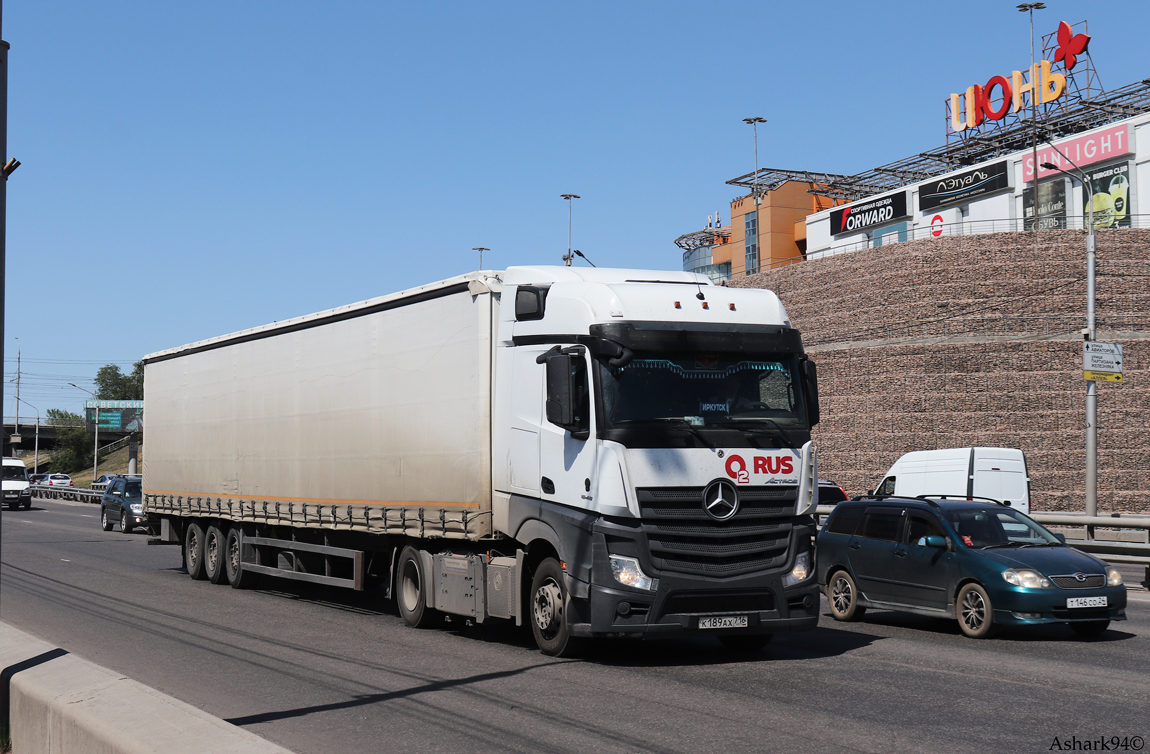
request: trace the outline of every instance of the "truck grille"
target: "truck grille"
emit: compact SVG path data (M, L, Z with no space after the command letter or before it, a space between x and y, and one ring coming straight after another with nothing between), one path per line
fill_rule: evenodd
M1085 579L1082 581L1078 581L1074 574L1066 575L1051 576L1050 580L1057 586L1064 589L1077 589L1098 588L1104 586L1105 582L1105 575L1101 574L1085 574Z
M637 492L648 549L654 565L659 569L711 576L732 576L754 571L780 567L785 564L797 491L795 487L772 486L768 487L739 487L739 511L727 521L717 521L708 516L702 505L704 487L640 488Z

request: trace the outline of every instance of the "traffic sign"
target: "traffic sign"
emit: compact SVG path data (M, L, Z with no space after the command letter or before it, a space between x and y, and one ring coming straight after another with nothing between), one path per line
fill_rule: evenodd
M1123 375L1119 373L1100 371L1084 371L1083 375L1085 380L1112 382L1123 382Z
M1084 373L1108 373L1121 375L1122 371L1123 350L1120 344L1091 341L1084 342L1083 361ZM1107 381L1119 381L1105 378L1098 378L1086 376L1085 379L1103 379Z

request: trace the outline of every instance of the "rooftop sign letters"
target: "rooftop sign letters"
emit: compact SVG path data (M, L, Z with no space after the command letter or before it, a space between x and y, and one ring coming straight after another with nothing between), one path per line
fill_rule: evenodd
M971 85L963 94L951 93L949 100L950 126L955 133L980 126L984 120L999 121L1009 113L1017 113L1024 108L1024 95L1029 95L1030 105L1037 99L1038 104L1046 105L1060 99L1066 93L1066 75L1052 70L1053 63L1061 63L1068 75L1077 63L1078 56L1086 53L1091 38L1085 34L1074 34L1068 23L1061 22L1057 33L1058 45L1053 61L1043 60L1031 66L1025 77L1023 72L1014 69L1009 77L1002 75L993 76L983 85Z
M967 201L976 197L1010 187L1010 179L1009 162L1005 160L984 167L936 179L920 185L919 190L919 209L924 212L933 208L949 204Z
M834 235L860 231L884 224L896 218L904 217L908 214L906 194L905 191L854 204L831 212L831 231Z

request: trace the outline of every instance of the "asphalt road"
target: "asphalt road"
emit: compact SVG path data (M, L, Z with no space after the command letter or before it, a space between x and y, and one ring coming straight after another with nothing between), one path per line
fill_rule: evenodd
M1150 738L1150 595L1132 591L1129 618L1096 640L1081 640L1064 626L1014 631L985 642L965 639L953 622L872 610L860 624L835 624L825 613L816 631L779 636L762 652L736 657L710 639L601 643L586 660L554 660L538 653L524 630L491 625L420 631L405 627L391 606L376 598L286 582L246 592L187 578L176 547L148 547L145 533L101 532L96 506L37 500L30 511L4 511L0 619L299 752L688 752L1045 752L1100 737L1128 737L1126 752ZM125 727L131 727L132 709L123 709Z

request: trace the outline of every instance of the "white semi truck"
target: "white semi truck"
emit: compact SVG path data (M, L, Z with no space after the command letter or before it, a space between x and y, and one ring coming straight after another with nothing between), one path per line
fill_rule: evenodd
M813 629L819 604L812 548L818 470L809 430L818 421L817 372L774 292L713 286L705 276L688 273L539 266L471 273L406 291L145 356L145 408L149 449L144 464L145 509L159 528L158 543L179 544L190 576L243 589L265 575L386 593L410 627L428 627L450 614L479 622L495 618L529 623L539 648L548 655L570 655L585 638L705 633L741 650L763 645L774 632Z

